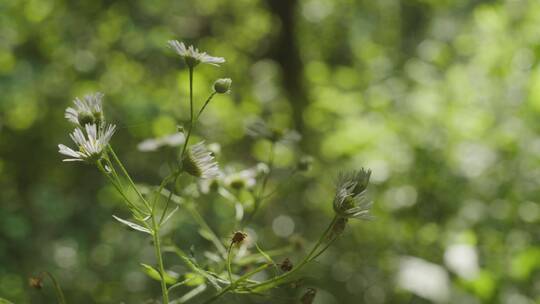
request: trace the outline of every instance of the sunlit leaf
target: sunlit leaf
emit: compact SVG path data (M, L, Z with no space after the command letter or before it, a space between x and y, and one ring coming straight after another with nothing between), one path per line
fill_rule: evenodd
M159 271L157 270L153 267L149 265L142 263L139 264L143 267L143 272L145 273L151 278L158 281L161 281L161 277ZM171 285L172 284L176 283L177 279L172 276L166 272L164 274L164 279L166 283Z
M152 234L150 230L146 228L132 222L125 220L114 215L112 217L121 223L135 230L143 232L150 234Z

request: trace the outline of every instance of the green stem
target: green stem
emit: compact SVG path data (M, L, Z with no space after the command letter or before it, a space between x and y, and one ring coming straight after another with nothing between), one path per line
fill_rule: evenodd
M231 290L233 290L240 283L248 279L255 274L260 272L271 266L271 264L264 264L238 278L235 282L231 282L231 284L224 288L218 293L211 298L204 302L203 304L208 304L213 302Z
M188 204L187 209L193 218L197 223L200 226L210 234L211 240L214 245L218 250L223 257L225 257L227 253L225 246L224 246L219 238L204 219L194 206Z
M194 122L194 118L193 99L193 67L189 67L189 81L190 101L190 122L188 131L184 145L182 150L181 155L180 161L182 161L184 155L187 148L192 131Z
M173 193L173 191L170 191L168 196L167 199L166 204L159 220L159 225L161 225L168 209ZM179 175L180 174L175 174L173 180L173 189ZM159 191L157 195L161 195L160 191L161 192L163 188L161 185Z
M274 157L275 143L271 142L269 159L268 162L269 171L268 172L264 177L259 191L254 201L254 206L253 210L248 217L246 221L248 223L252 220L259 209L262 201L263 199L263 195L270 176L273 170L274 161Z
M140 192L129 174L116 154L113 149L111 145L108 145L109 150L112 154L113 158L118 165L130 184L130 185L139 197L144 204L148 211L152 212L152 209L149 204Z
M271 285L270 288L281 283L281 281L285 281L289 277L303 268L306 264L312 260L312 257L319 247L327 238L336 221L337 221L337 216L335 216L325 231L312 249L299 264L290 271L285 273L281 275L260 283L249 286L254 289L259 289L264 286ZM320 252L315 256L319 256L322 252ZM327 248L329 247L325 247L324 250ZM263 290L268 289L264 288Z
M64 304L66 303L64 295L62 290L58 282L54 276L50 273L46 271L41 274L45 274L49 277L53 284L58 301L59 304Z
M202 113L205 109L213 97L217 92L213 91L215 92L212 92L205 102L204 104L200 110L195 120L195 121L199 121L198 120Z
M165 280L165 272L163 260L161 252L160 240L159 235L159 228L155 219L154 215L152 215L152 219L153 233L152 232L154 246L155 250L155 254L158 261L159 272L161 280L160 279L163 300L163 304L168 304L169 302L168 296L168 292Z
M231 256L232 248L234 244L232 241L229 247L228 246L227 257L227 269L229 281L233 284L232 272L231 265Z
M113 178L104 168L102 164L98 161L96 164L98 168L107 178L115 188L125 201L128 206L128 207L136 216L141 217L142 214L144 214L136 205L132 203L124 192L116 174L113 167L111 169L113 173L114 171L113 175L118 179Z

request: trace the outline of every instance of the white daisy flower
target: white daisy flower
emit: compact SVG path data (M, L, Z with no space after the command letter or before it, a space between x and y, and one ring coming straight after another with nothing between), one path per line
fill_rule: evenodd
M238 172L234 172L225 176L224 179L224 184L229 187L236 190L245 189L249 189L253 188L256 184L256 179L259 174L256 168L250 168Z
M333 202L333 208L337 215L343 218L371 219L369 212L373 202L368 201L365 194L370 179L371 171L369 170L362 169L353 172L342 174L338 177L338 179L336 195Z
M184 58L187 65L192 68L201 63L205 63L217 66L220 64L225 62L225 59L221 57L214 57L209 55L205 52L201 52L196 48L191 45L188 47L182 42L175 40L168 41L169 46L175 50L177 54Z
M157 138L152 138L146 139L141 142L137 145L138 150L142 152L150 152L155 151L162 147L166 146L173 147L179 146L185 142L185 137L183 133L176 133L168 135Z
M99 128L94 124L86 124L85 126L86 135L80 128L76 128L70 136L71 138L78 147L77 151L70 148L62 144L58 144L59 153L69 157L62 161L84 161L92 163L100 159L104 150L108 144L115 131L115 125L109 125L103 128Z
M194 176L199 177L205 179L209 179L219 177L220 173L218 165L212 152L211 152L205 147L204 142L200 142L200 143L190 146L185 155L183 161L183 167L185 171Z
M65 118L69 121L77 125L83 126L87 124L95 124L99 125L103 122L104 118L102 107L102 100L104 95L98 92L98 93L86 95L81 99L77 97L74 101L75 107L76 108L68 107L65 112Z

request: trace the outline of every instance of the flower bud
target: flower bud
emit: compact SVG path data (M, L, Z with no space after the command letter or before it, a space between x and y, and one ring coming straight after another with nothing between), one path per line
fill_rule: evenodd
M281 264L280 265L280 269L284 272L288 272L292 270L293 269L293 265L289 258L285 258Z
M215 92L221 94L228 93L230 89L232 81L230 78L220 78L214 82L214 88Z

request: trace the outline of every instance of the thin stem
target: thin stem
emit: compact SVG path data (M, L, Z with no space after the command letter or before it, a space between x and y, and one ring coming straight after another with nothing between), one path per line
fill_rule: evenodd
M231 282L231 284L224 288L218 293L211 298L204 302L203 304L207 304L211 303L215 301L226 293L235 288L240 283L248 279L255 274L260 272L271 266L271 264L264 264L238 278L235 282Z
M314 260L327 250L333 243L337 238L338 237L334 237L329 241L327 242L326 246L323 247L319 252L315 254L311 257L310 256L309 262Z
M164 208L159 220L159 225L161 225L168 209L173 193L173 191L169 191L169 194L166 203L165 208ZM175 174L174 177L172 184L173 182L173 189L179 175L180 174ZM158 193L158 196L161 195L162 188L161 187Z
M105 169L99 160L96 164L98 168L107 178L115 188L125 201L128 206L128 207L135 215L139 216L142 214L144 214L136 205L132 203L124 192L121 185L119 180L112 177ZM117 176L114 170L114 168L111 168L112 172L114 172L113 174L117 179Z
M338 219L337 214L332 220L328 227L327 227L325 231L321 237L311 251L306 257L303 262L307 262L316 251L321 244L326 240L329 233L335 224Z
M229 247L228 246L227 257L227 269L229 281L233 284L232 272L231 265L231 256L232 248L234 244L232 241Z
M335 216L325 231L312 249L299 264L290 271L281 275L260 283L252 285L251 288L256 289L265 286L273 284L273 286L280 283L280 282L285 280L289 277L303 268L306 264L312 260L312 257L322 243L326 240L328 235L335 224L337 220L337 216ZM319 252L316 256L318 256L323 252ZM326 250L327 246L323 249Z
M198 113L196 118L195 121L198 121L199 118L209 103L213 97L217 92L213 91L215 92L212 92L203 105Z
M125 176L128 180L131 186L142 201L147 209L148 209L151 213L152 209L149 204L140 192L129 174L116 154L113 149L111 145L108 145L109 150L112 154L113 158L118 165Z
M254 206L253 210L248 217L246 221L246 222L250 222L254 217L260 207L261 203L263 199L263 195L270 176L273 170L274 161L274 157L275 143L271 142L269 159L268 162L269 171L268 172L264 177L259 191L254 201Z
M54 287L55 291L58 301L59 304L64 304L66 303L64 295L62 290L59 284L54 276L50 273L46 271L41 273L44 274L48 276L52 282Z
M293 169L286 178L282 181L269 193L265 195L261 198L261 202L269 198L273 195L277 193L280 189L280 188L286 184L288 184L288 180L294 176L298 171L295 169Z
M189 81L190 101L190 120L188 132L186 138L181 154L181 156L180 160L182 160L188 145L190 137L192 132L194 121L193 97L193 67L189 67Z
M153 233L152 233L155 252L156 257L158 261L159 272L161 280L160 280L162 292L163 300L163 304L168 304L169 302L168 296L168 292L165 280L165 272L162 255L161 254L161 250L159 234L159 228L155 219L155 215L152 215L152 219Z
M218 250L223 257L225 257L227 253L226 250L225 246L224 246L219 238L204 219L194 206L188 204L187 209L191 214L193 218L197 223L200 226L204 229L210 234L211 240L214 245Z

